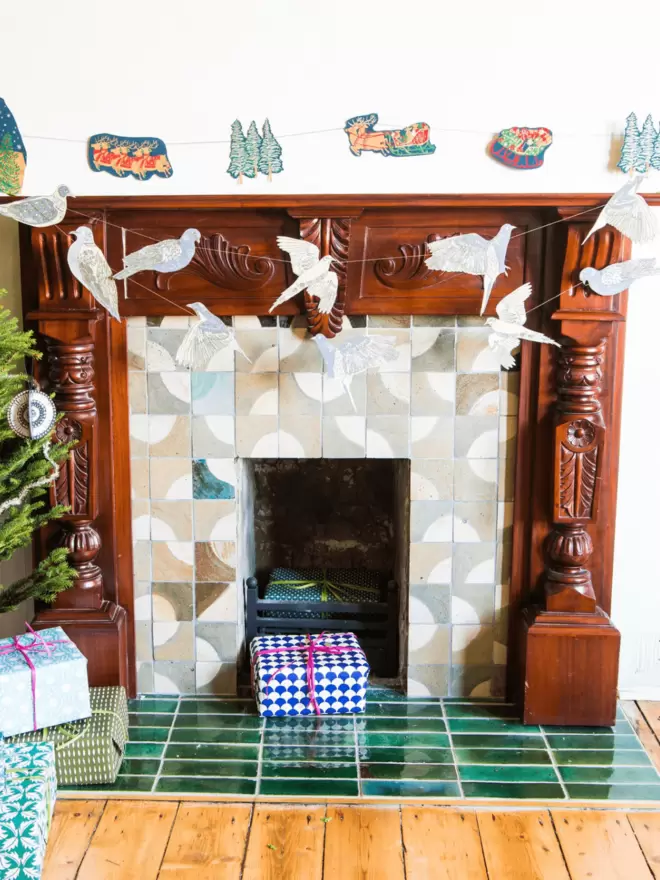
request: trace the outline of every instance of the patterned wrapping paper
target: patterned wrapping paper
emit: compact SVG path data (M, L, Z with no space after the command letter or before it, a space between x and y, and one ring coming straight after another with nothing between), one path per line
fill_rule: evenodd
M3 735L0 730L0 795L3 792L5 783L5 744Z
M370 667L354 633L326 633L311 638L316 645L340 649L340 653L326 653L321 650L313 651L313 695L308 686L308 651L300 647L309 641L310 636L292 635L258 636L250 644L253 686L259 714L263 716L289 716L319 714L346 714L364 712L366 705L366 690ZM259 654L270 649L277 649L277 653ZM319 709L317 714L314 701Z
M90 688L91 718L20 735L12 739L13 743L53 742L55 749L57 779L59 786L110 784L116 780L123 757L128 736L128 711L126 694L123 687Z
M326 601L330 602L367 603L374 604L381 601L380 590L380 579L378 573L364 569L338 569L306 568L296 569L283 567L274 568L264 591L264 599L300 603ZM301 610L299 611L270 611L268 616L282 618L331 619L339 615ZM281 583L284 581L298 581L299 583ZM313 582L311 586L304 585L309 582Z
M87 660L59 626L16 637L21 646L27 650L29 658L35 668L35 698L33 703L32 678L31 669L22 653L18 650L3 652L15 646L15 638L0 639L0 716L3 735L8 737L35 729L33 713L36 707L36 729L52 726L89 717L91 713L87 672ZM39 639L47 643L49 648L38 649Z
M55 804L57 789L54 749L51 743L34 744L5 744L5 751L7 779L4 791L0 793L0 877L4 880L37 880L41 875L52 814Z

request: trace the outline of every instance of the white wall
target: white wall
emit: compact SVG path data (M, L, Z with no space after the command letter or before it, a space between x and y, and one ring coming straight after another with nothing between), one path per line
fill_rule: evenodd
M3 71L12 71L0 88L27 140L28 162L24 191L37 194L65 181L77 194L271 193L414 192L611 192L622 182L619 173L608 170L616 153L608 133L621 133L628 112L660 117L660 74L646 35L656 33L660 18L657 1L640 0L627 18L620 8L592 0L518 4L513 10L493 2L446 3L435 0L337 0L324 6L304 0L199 0L194 4L163 0L144 8L117 10L72 0L64 7L48 0L26 0L0 8ZM643 442L658 418L651 360L655 339L654 306L660 285L652 281L632 293L629 325L613 616L624 632L623 688L635 687L641 680L660 689L660 670L638 673L636 655L642 631L660 631L659 565L655 550L659 528L660 474ZM93 173L86 165L86 138L103 129L126 135L159 136L167 142L175 176L141 183ZM239 186L226 173L228 144L184 146L177 141L227 140L233 118L261 123L267 115L283 147L284 170L269 183L263 176ZM415 121L430 122L435 155L402 159L350 154L342 125L349 116L376 111L384 123L399 127ZM545 125L556 134L540 170L517 173L484 155L493 132L512 125ZM284 137L288 132L338 129L316 136ZM31 139L28 135L78 139L79 143ZM649 192L660 189L659 173L647 183Z

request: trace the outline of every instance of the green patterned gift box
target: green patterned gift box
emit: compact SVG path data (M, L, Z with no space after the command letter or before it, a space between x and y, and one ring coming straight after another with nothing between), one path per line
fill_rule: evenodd
M264 599L268 600L288 602L337 602L371 604L380 602L380 579L378 573L364 569L335 569L313 568L296 569L283 567L273 569L264 592ZM332 618L332 614L304 611L272 611L269 616L285 618L299 617L311 619Z
M49 830L57 792L54 749L52 743L24 744L5 744L4 749L6 780L4 790L0 792L0 879L5 880L37 880L41 876Z
M103 784L114 782L119 771L128 737L128 712L126 694L123 687L90 688L91 718L23 734L12 738L11 743L50 742L54 744L58 785L62 786Z

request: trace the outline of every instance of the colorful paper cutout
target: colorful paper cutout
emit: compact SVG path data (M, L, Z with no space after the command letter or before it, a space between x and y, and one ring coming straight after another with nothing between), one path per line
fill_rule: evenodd
M272 132L269 120L265 119L260 135L254 119L250 124L245 135L240 120L236 119L231 125L230 150L230 162L227 172L241 184L244 177L255 178L259 172L266 175L270 182L273 174L280 173L283 169L283 164L281 158L282 148Z
M148 180L154 175L165 178L172 177L173 170L167 154L166 144L161 139L148 137L124 137L106 133L91 135L88 142L88 164L95 173L103 171L117 177L131 176L139 180Z
M641 173L646 173L651 168L660 171L660 131L656 131L651 114L647 116L640 132L635 113L630 113L626 120L624 139L619 160L617 167L626 173L634 170Z
M363 151L373 151L385 156L409 156L428 155L434 153L435 145L430 142L430 126L424 122L414 123L401 130L386 130L376 131L374 127L378 122L378 114L372 113L367 115L352 117L346 121L344 130L348 136L351 152L356 156L360 156Z
M545 152L553 144L553 136L550 130L543 127L532 128L515 126L500 131L490 146L489 151L494 158L506 166L522 170L527 170L541 167L543 165Z
M4 100L0 98L0 192L10 195L16 195L20 193L23 182L27 160L27 152L21 135L14 117Z

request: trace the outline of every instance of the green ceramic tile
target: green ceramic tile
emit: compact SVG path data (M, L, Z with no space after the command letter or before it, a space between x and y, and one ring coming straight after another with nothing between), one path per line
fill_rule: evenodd
M420 697L414 698L408 697L400 691L389 688L368 688L366 696L367 702L409 702L414 701L435 702L439 702L441 698L427 697Z
M408 702L406 703L381 703L369 704L365 713L367 717L432 717L443 718L443 709L441 704Z
M601 750L608 749L639 749L639 740L633 735L628 736L608 733L600 733L587 736L572 734L559 735L547 734L548 743L552 749L597 749Z
M263 722L258 716L215 714L202 714L191 713L183 715L178 715L175 722L175 728L219 728L246 729L257 730L261 728Z
M335 717L322 716L274 717L264 719L266 729L270 731L279 731L287 734L300 731L310 731L326 733L343 733L353 731L355 722L353 714L349 716Z
M274 779L261 779L260 788L260 794L274 796L333 797L358 797L358 785L357 780L346 780L326 779L322 780Z
M158 773L160 766L160 760L144 758L125 758L120 767L119 773L122 775L150 775L153 779Z
M612 785L604 784L567 784L566 788L570 797L576 800L580 799L614 801L660 801L660 785L616 784Z
M618 766L652 766L650 759L642 749L632 750L584 750L559 750L554 752L554 757L557 764L562 765L588 765L609 767L613 765Z
M165 714L155 714L129 713L129 727L147 727L168 728L171 726L174 716Z
M358 751L361 762L368 763L381 763L385 762L399 764L411 763L418 764L453 764L452 750L443 748L413 747L406 748L402 747L386 747L360 746Z
M397 780L456 780L456 771L453 764L374 763L360 764L360 776L362 780L374 779Z
M399 732L404 733L427 732L446 732L446 725L443 719L439 718L361 718L356 721L356 729L360 732Z
M455 748L512 749L546 749L542 735L531 735L527 736L514 734L489 735L479 734L452 734L452 742Z
M284 746L289 745L343 746L345 747L353 745L355 741L353 732L344 733L305 731L283 731L267 728L264 732L264 743L270 745L280 744Z
M259 744L192 744L170 743L166 749L165 756L167 760L182 759L209 760L221 760L225 761L234 760L257 760L259 753Z
M184 777L203 776L226 777L247 777L254 778L257 774L258 762L233 760L235 761L209 760L164 760L161 772L161 776L173 776Z
M328 779L357 779L357 764L353 763L336 763L319 765L308 762L299 762L293 763L264 761L262 765L261 772L261 778L290 778L317 779L321 777Z
M125 758L161 758L164 750L164 743L136 742L128 742L125 747Z
M251 700L211 700L197 699L183 700L182 698L179 709L179 714L200 714L204 713L217 714L231 714L250 715L257 716L256 704Z
M188 794L221 794L254 795L256 790L256 779L205 777L201 778L183 777L175 777L167 776L159 779L155 789L155 793Z
M277 761L289 762L296 761L319 763L325 764L336 763L342 763L355 760L355 747L324 747L316 748L312 746L276 746L264 745L263 752L263 759L270 762Z
M129 713L139 712L142 713L173 714L176 710L178 703L178 699L163 699L140 698L128 700L128 705Z
M614 727L590 727L568 726L543 726L544 733L553 735L564 734L573 734L586 736L612 733L628 735L633 734L633 730L626 719L617 720Z
M444 798L449 797L460 797L460 790L457 783L448 781L422 781L400 780L391 781L379 780L364 780L362 784L362 794L369 797L393 797L397 798L416 797Z
M538 749L459 749L455 749L456 759L459 764L476 764L481 765L485 764L500 765L551 765L550 753L546 750Z
M165 742L169 734L169 728L147 728L129 727L128 731L129 735L129 741L136 742Z
M515 734L523 736L538 735L540 731L539 727L534 725L528 726L522 724L516 720L493 718L482 719L478 718L450 718L448 722L451 734L458 733L491 734L502 733Z
M409 735L398 733L358 733L358 742L360 746L384 746L389 747L396 746L408 748L422 747L441 748L446 748L450 747L449 738L446 734L425 733L413 734Z
M660 784L660 777L653 767L607 767L565 766L560 768L561 775L565 782L576 783L599 783L618 784L637 783Z
M528 782L464 782L462 785L465 797L476 798L533 799L537 800L556 799L566 799L560 784Z
M150 792L153 786L154 780L154 776L118 776L116 780L113 784L107 784L84 786L58 786L58 792L74 791L95 792L93 791L134 793L143 793Z
M509 718L513 720L518 720L520 716L513 704L494 705L491 703L446 703L445 708L445 713L448 718Z
M552 766L531 766L509 765L502 766L484 765L462 765L458 768L461 781L478 782L558 782L557 774Z
M207 728L201 729L173 728L170 741L182 743L260 743L261 732L257 730L215 729Z

